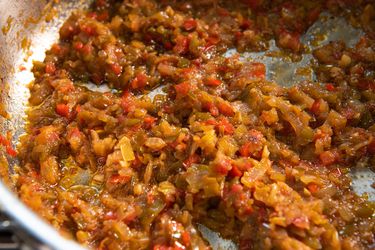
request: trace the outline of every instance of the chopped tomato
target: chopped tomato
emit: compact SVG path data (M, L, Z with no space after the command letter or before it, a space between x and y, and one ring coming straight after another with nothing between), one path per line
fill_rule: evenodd
M265 77L266 72L266 68L264 64L262 63L252 63L251 66L251 68L248 73L249 75L249 77L261 78L264 79Z
M326 84L326 89L329 91L334 91L335 90L335 86L333 84L329 83Z
M138 73L134 79L133 79L131 83L131 87L134 89L144 88L147 84L148 79L146 75L143 73Z
M175 85L174 86L174 87L176 91L177 95L182 97L187 95L189 93L191 85L187 82L182 82L182 83Z
M214 87L221 85L222 82L220 82L222 81L216 78L210 77L208 78L204 81L204 83L205 85L210 86L216 86Z
M57 114L59 114L59 115L64 117L69 118L70 113L70 109L69 109L68 105L64 104L57 104L56 109Z
M45 68L45 72L49 74L53 74L56 70L55 64L52 62L47 62Z
M183 26L186 31L190 31L195 29L197 27L197 23L194 19L190 18L191 19L185 20L185 23L184 21Z
M227 116L233 116L235 113L232 107L229 103L225 102L221 102L217 104L217 107L220 113Z

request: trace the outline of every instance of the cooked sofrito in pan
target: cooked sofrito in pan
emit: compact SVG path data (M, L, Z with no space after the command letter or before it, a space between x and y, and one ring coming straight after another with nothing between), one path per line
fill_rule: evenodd
M375 3L369 0L285 1L256 0L230 1L202 0L181 1L163 0L128 0L122 1L98 0L87 10L78 10L67 19L60 30L60 40L48 50L44 62L35 62L33 70L35 80L30 87L27 133L21 140L19 151L20 164L16 180L19 197L29 206L63 234L90 248L103 250L132 249L211 249L210 245L198 230L198 224L203 225L237 244L240 249L373 249L375 242L374 204L351 190L350 171L357 168L373 168L375 163ZM313 81L305 81L291 87L284 87L266 79L267 66L256 61L242 60L239 55L225 56L226 50L235 48L240 53L247 51L267 51L273 38L285 55L297 62L303 53L312 53L314 57L311 67L317 78ZM347 47L343 41L333 41L311 52L300 38L323 12L343 16L354 26L364 31L355 47ZM86 88L88 82L109 87L110 91L103 93ZM147 94L156 88L164 90L152 97Z

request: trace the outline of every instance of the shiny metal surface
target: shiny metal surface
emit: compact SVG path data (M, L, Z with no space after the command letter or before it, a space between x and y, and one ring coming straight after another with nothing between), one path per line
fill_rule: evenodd
M0 102L5 103L6 109L9 114L8 120L0 115L0 134L4 134L9 130L13 136L13 145L16 145L19 136L24 132L25 116L25 111L29 94L27 86L33 79L33 75L30 71L33 60L43 60L45 50L51 46L53 42L58 39L58 28L62 23L70 14L73 9L87 5L89 1L52 1L51 2L40 0L0 0L0 26L2 29L0 32ZM46 245L41 245L36 249L82 250L83 248L75 242L63 238L59 233L20 202L12 192L0 181L0 207L8 216L34 236L41 240ZM14 160L9 159L9 173L13 173L13 167L17 162Z
M5 134L6 131L11 131L13 138L13 146L17 143L19 136L24 132L23 128L25 124L25 111L29 94L27 86L34 78L30 71L33 60L43 60L45 51L58 37L58 30L63 21L67 18L73 9L88 5L88 1L55 0L50 2L43 0L0 0L0 27L4 27L0 33L0 102L5 103L10 116L6 119L0 116L0 134ZM0 206L8 215L34 235L53 249L83 249L79 245L63 238L58 233L22 204L4 184L0 181ZM268 56L264 53L246 53L241 56L245 60L252 60L264 62L267 66L267 77L286 86L292 85L297 81L315 79L313 74L301 77L295 73L298 68L308 66L312 60L311 55L304 55L302 62L294 63L284 58ZM314 25L304 37L303 41L311 46L311 41L318 36L324 35L321 44L336 39L345 39L351 46L362 33L352 28L342 19L332 19L323 16L320 22ZM375 179L375 173L363 170L353 173L353 189L360 194L367 192L371 200L375 200L375 192L370 186ZM215 234L203 227L199 229L213 246L217 246L221 249L235 249L234 244L222 240ZM9 174L13 173L13 167L18 161L9 159ZM274 46L271 50L278 50ZM227 53L235 53L235 50Z

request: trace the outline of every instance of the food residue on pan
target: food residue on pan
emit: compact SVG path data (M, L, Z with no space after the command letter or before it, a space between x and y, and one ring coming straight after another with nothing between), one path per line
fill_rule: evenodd
M8 16L7 20L6 21L6 25L3 25L1 29L3 34L3 35L7 35L10 29L11 29L12 23L14 18L12 16Z

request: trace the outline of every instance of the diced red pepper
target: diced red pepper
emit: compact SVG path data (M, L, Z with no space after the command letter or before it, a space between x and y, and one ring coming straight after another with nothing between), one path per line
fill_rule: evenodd
M96 35L96 31L93 27L89 26L84 25L86 26L81 27L81 29L85 34L89 36L93 36Z
M367 79L363 78L358 81L357 86L359 90L375 90L375 81L371 79Z
M187 82L183 82L181 83L180 83L176 85L174 85L174 87L176 91L177 95L182 97L187 95L189 93L191 85Z
M308 21L311 25L313 23L318 19L321 12L321 11L320 7L316 7L310 11L308 15Z
M97 7L103 7L107 4L107 0L96 0L96 1L95 3Z
M369 153L374 154L375 154L375 139L372 139L372 140L369 144L367 149Z
M118 63L114 63L110 65L112 72L116 75L120 75L122 72L122 65L121 67Z
M84 55L88 55L91 54L91 53L93 49L93 48L90 44L86 44L82 47L81 51Z
M103 77L100 73L94 72L96 73L93 73L91 77L92 81L96 84L99 84L103 82Z
M6 147L6 151L9 156L14 157L18 154L17 153L11 146L7 146L9 147Z
M319 190L319 186L317 184L313 183L309 183L307 186L307 188L311 193L315 193Z
M229 173L229 176L234 177L241 177L243 173L241 171L236 165L233 165L232 168Z
M209 86L213 86L215 87L221 85L222 82L219 79L211 77L208 77L204 82L205 85Z
M109 14L107 10L105 10L103 11L97 15L97 20L100 21L107 21L109 18Z
M148 115L148 117L147 115L144 119L144 127L147 129L153 128L152 127L157 119L158 118L153 117Z
M60 55L60 54L62 50L61 46L58 44L53 44L51 48L52 53L56 55Z
M171 50L173 48L173 44L170 42L168 41L164 43L164 48L168 50Z
M220 42L220 38L215 36L211 36L207 38L206 41L207 42L206 47L218 44Z
M27 68L23 65L20 65L19 67L19 71L25 71L26 69Z
M223 175L227 175L228 173L232 168L232 166L230 160L226 159L224 160L223 160L217 164L216 164L215 168L216 172Z
M232 106L229 103L225 102L219 102L217 105L217 107L220 113L227 116L233 116L235 113Z
M191 242L191 240L190 233L186 231L185 231L181 234L182 242L183 242L185 246L189 246Z
M244 143L246 144L242 145L239 151L241 156L245 157L249 157L250 156L252 152L251 147L251 143L247 142L249 143Z
M69 118L70 113L70 109L69 109L68 105L64 104L57 104L56 109L57 114L59 114L59 115L64 117Z
M121 99L121 105L124 111L126 112L130 112L134 110L135 109L134 102L133 97L132 99L132 94L128 91L124 91L123 95Z
M106 213L105 212L104 219L107 220L114 220L118 218L116 217L118 217L116 212L110 211Z
M81 134L80 130L76 127L72 129L71 129L68 134L69 139L70 138L75 137L80 137L81 135Z
M233 125L229 122L227 118L223 117L217 122L216 126L218 130L223 129L224 134L231 135L233 134L235 129Z
M189 50L189 41L188 37L182 36L184 35L180 35L178 36L177 37L175 43L176 41L176 43L173 49L174 51L175 52L179 54L186 54Z
M81 112L81 105L77 105L75 109L75 110L77 113Z
M45 72L49 74L53 74L56 70L55 64L52 62L47 62L45 68Z
M230 14L230 13L227 9L219 7L217 8L216 8L219 15L223 17L229 16Z
M134 89L138 89L143 88L147 85L148 78L147 77L144 73L138 73L134 79L133 79L131 83L131 87Z
M190 18L190 19L184 21L183 26L186 31L190 31L195 29L197 27L197 23L194 19Z
M231 192L236 193L238 193L242 191L243 190L243 186L240 184L233 184L231 187Z
M253 22L252 21L248 19L244 19L241 24L240 27L245 30L249 28L253 25Z
M108 181L110 182L108 183L115 184L124 184L128 183L131 179L131 176L127 175L123 175L115 174L111 176Z
M213 104L215 103L209 102L205 102L207 103L203 103L202 106L203 109L208 111L212 114L211 115L215 116L215 117L219 115L219 111L217 107Z
M82 42L80 41L78 41L74 43L73 46L76 51L80 51L83 47L84 46Z
M158 244L154 246L153 249L154 250L174 250L173 248L166 245L162 245Z
M95 12L89 12L88 14L87 12L87 17L92 19L96 19L97 17L97 13Z
M183 163L183 165L186 169L187 168L191 167L192 164L198 163L202 160L201 159L199 155L194 153L195 154L190 155Z
M326 84L326 89L329 91L334 91L335 90L335 86L333 84L329 83Z
M242 1L252 9L254 9L254 10L259 8L262 5L263 1L264 0L244 0Z
M317 101L316 99L310 109L312 113L316 114L317 115L319 114L321 101L319 100L321 99L317 99Z

